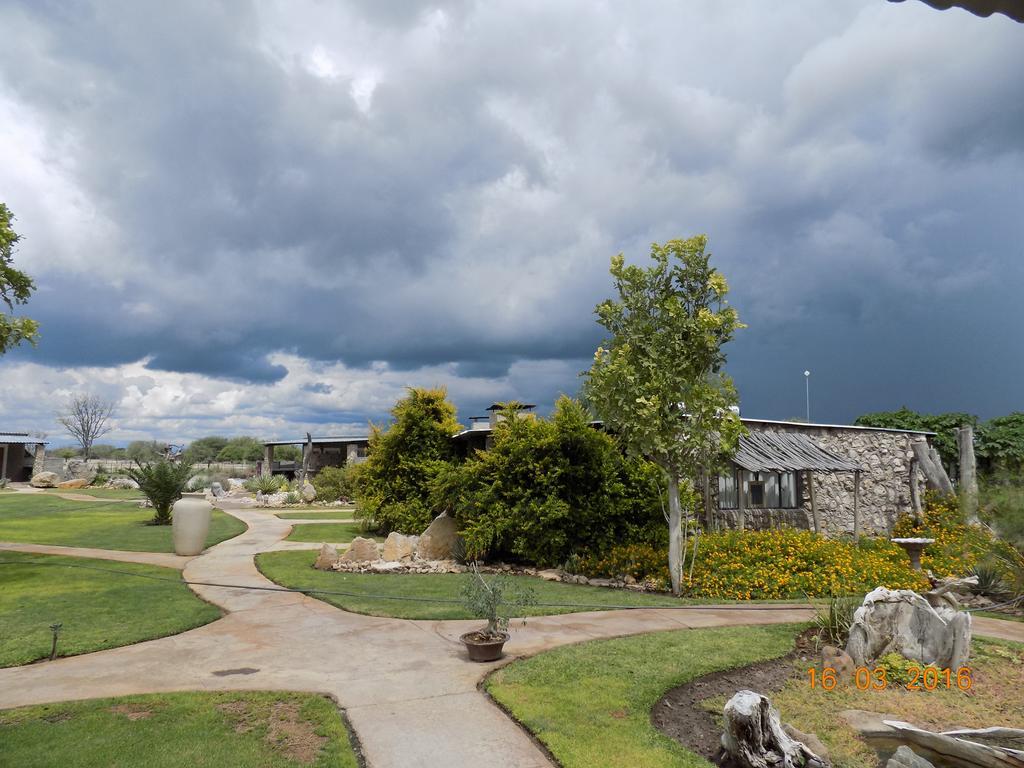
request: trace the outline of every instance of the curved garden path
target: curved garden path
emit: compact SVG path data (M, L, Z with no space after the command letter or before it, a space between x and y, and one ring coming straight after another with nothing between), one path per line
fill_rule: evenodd
M64 700L183 690L270 689L319 692L333 696L345 710L371 768L467 768L487 764L513 768L547 768L551 764L537 744L479 691L476 684L495 666L466 662L458 636L479 623L472 621L412 621L352 614L300 594L195 585L198 595L224 609L228 615L212 623L174 636L57 661L0 670L0 708ZM534 618L514 632L507 649L512 654L530 654L571 642L661 630L729 625L805 621L812 612L797 605L790 610L704 608L681 611L658 609L580 613ZM183 564L186 580L237 584L255 587L273 586L255 567L253 555L273 548L287 535L293 523L253 509L224 506L226 511L250 525L246 533L221 543ZM127 560L138 553L106 553ZM1023 624L1015 637L1024 641Z

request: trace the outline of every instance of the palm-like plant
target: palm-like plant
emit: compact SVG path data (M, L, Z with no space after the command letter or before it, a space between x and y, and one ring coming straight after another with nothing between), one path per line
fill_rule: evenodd
M172 523L171 511L174 503L181 498L193 471L192 464L175 462L162 458L156 461L146 464L136 461L137 466L127 470L127 474L138 484L141 491L151 503L154 509L153 525L168 525Z

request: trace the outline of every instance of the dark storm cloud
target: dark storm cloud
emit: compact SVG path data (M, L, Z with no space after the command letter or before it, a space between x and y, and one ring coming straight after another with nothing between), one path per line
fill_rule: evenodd
M13 356L58 365L113 365L149 357L151 369L196 373L259 384L280 381L288 369L266 357L277 351L366 370L381 362L399 373L453 363L452 375L542 403L579 387L574 367L585 366L601 336L592 307L609 293L608 257L621 250L640 260L651 241L706 231L748 328L729 352L749 414L784 418L802 413L802 370L812 367L817 416L839 419L898 404L997 412L1020 406L1005 381L1024 376L1024 359L976 324L1019 328L1024 315L1009 278L1019 278L1024 128L1022 29L1008 21L851 0L822 9L815 4L626 6L358 2L348 6L228 3L0 4L6 44L0 51L0 96L25 109L38 125L41 164L95 207L79 218L106 224L89 251L41 215L22 216L37 244L54 244L31 309L44 328L40 348ZM339 420L326 404L294 415L312 422ZM464 398L475 409L490 400L479 388ZM309 395L332 394L330 384L302 386ZM968 370L948 362L966 356L982 365ZM31 212L33 196L6 201Z

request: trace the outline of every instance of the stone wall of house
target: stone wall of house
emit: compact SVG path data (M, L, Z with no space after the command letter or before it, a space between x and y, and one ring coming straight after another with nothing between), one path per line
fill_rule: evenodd
M756 422L745 422L750 431L794 432L807 435L815 444L840 456L854 461L862 467L859 498L860 525L862 533L890 534L897 517L912 512L911 483L915 481L923 494L923 478L918 471L915 478L911 478L912 441L922 436L908 433L839 427L824 427ZM819 516L826 535L836 535L853 532L854 473L812 473ZM784 525L806 529L813 528L810 493L804 478L800 477L799 490L803 505L795 509L746 509L745 516L747 527L766 528ZM735 510L718 511L718 518L731 526L736 526L737 514ZM717 492L712 501L717 508Z

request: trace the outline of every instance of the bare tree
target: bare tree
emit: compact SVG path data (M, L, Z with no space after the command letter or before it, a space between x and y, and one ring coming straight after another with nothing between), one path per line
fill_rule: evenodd
M78 442L82 449L84 459L88 461L93 443L112 429L108 422L112 415L115 403L104 400L95 395L80 395L75 397L71 404L65 412L58 414L57 419Z

